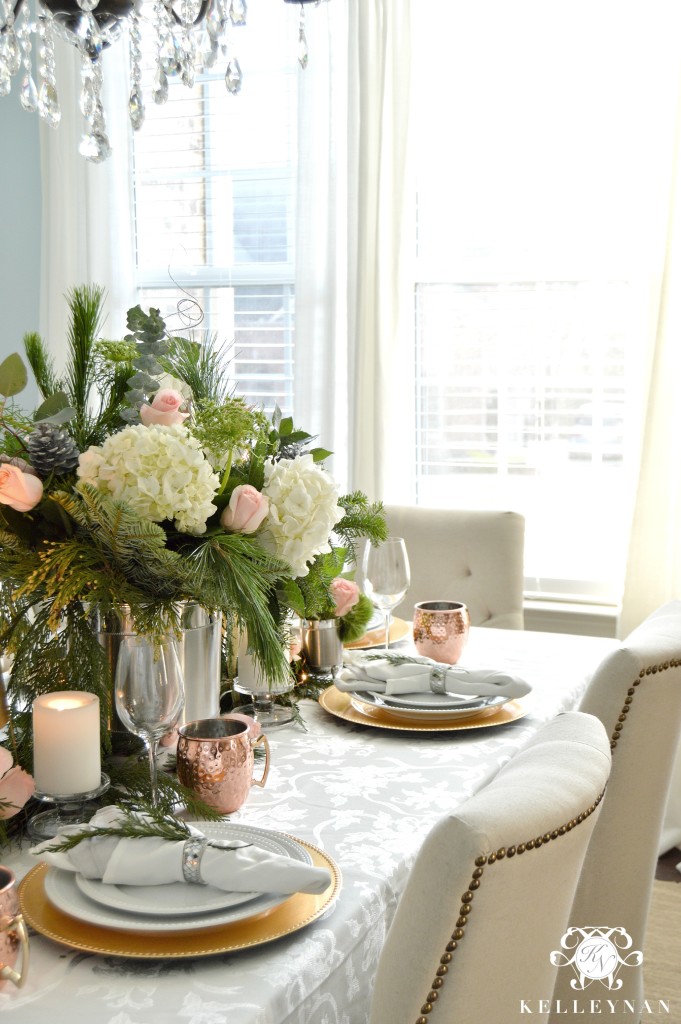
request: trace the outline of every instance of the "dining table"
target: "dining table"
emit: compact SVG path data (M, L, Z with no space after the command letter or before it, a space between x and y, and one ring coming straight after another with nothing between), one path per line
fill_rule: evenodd
M300 701L301 720L270 731L271 767L265 788L252 788L244 805L229 821L293 836L329 857L336 870L336 889L320 917L286 935L261 940L247 948L197 955L172 952L154 956L154 934L148 936L149 955L114 955L73 947L32 930L30 936L30 968L24 988L6 985L0 991L0 1011L11 1024L35 1024L53 1019L74 1024L367 1024L373 979L389 925L419 849L438 819L452 813L481 788L550 719L576 707L596 666L618 643L609 638L473 627L460 663L463 667L501 669L523 678L532 688L505 720L493 716L459 722L455 728L410 728L408 721L389 728L379 718L353 721L345 715L343 700ZM22 879L35 866L28 840L0 852L3 863ZM405 652L412 650L409 635L392 649Z

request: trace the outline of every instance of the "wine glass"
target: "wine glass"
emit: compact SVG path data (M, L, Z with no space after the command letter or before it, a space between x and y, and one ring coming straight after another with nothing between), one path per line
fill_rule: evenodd
M178 723L184 704L184 681L176 640L172 637L153 638L148 636L129 635L122 638L117 661L115 683L115 695L117 712L124 726L144 741L148 753L153 806L158 806L158 788L156 758L159 739Z
M391 537L377 545L367 544L363 559L364 591L374 604L384 614L385 642L385 650L389 645L389 626L391 610L401 602L407 591L410 581L410 567L405 543L402 538Z

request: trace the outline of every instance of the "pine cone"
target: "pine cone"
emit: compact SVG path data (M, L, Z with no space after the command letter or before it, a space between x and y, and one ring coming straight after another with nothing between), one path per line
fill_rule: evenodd
M72 471L78 463L79 452L73 440L68 433L59 427L48 423L38 423L29 438L27 444L32 464L41 476L45 477L52 473L56 475L61 475Z

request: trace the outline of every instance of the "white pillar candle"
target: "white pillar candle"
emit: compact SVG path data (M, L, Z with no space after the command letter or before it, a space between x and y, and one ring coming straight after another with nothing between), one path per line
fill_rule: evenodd
M39 792L55 796L66 796L93 791L99 787L101 779L100 729L99 700L94 694L78 691L63 691L40 695L33 704L34 776L36 788Z

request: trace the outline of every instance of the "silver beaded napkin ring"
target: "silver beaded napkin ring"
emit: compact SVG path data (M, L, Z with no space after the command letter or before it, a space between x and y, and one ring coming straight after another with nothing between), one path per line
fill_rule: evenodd
M182 856L182 870L185 881L189 883L205 885L207 884L201 876L200 868L203 855L208 844L208 840L204 837L191 837L184 842Z
M433 668L430 673L430 685L431 691L437 694L445 694L446 690L445 690L447 670L439 668Z

